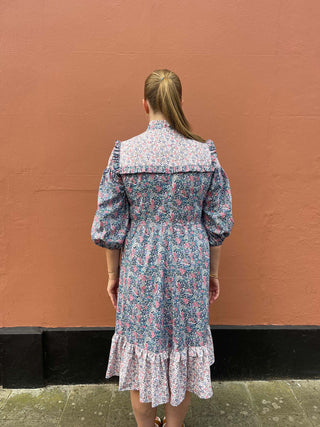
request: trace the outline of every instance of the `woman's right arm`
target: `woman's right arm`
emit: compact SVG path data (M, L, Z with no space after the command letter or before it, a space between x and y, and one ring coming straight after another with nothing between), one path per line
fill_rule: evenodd
M218 277L219 263L220 263L221 249L222 245L218 245L220 246L210 246L210 274L216 274Z
M234 225L234 221L232 209L232 200L231 189L229 179L218 158L217 152L213 141L210 139L210 149L212 164L214 166L207 192L203 201L203 207L202 218L208 237L210 247L221 246L225 238L229 236ZM210 273L217 272L219 260L219 250L211 249L212 269Z

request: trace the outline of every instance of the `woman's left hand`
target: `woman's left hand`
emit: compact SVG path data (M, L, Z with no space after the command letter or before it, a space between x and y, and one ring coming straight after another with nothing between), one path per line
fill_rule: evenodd
M117 301L119 282L119 277L115 278L109 278L108 280L107 291L111 300L112 304L116 310L117 308Z

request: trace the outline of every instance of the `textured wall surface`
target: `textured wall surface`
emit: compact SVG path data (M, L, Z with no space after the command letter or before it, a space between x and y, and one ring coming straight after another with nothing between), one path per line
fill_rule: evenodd
M320 325L319 253L320 249L319 217L320 49L319 25L320 4L317 0L203 1L74 1L23 0L0 2L1 39L0 52L1 74L0 87L1 135L0 195L1 199L0 262L0 326L114 326L115 314L106 291L106 264L104 251L90 241L90 229L96 207L98 184L115 139L126 139L144 131L148 123L142 104L144 79L156 68L170 68L180 76L183 87L184 111L195 133L215 141L220 161L230 178L235 224L231 236L224 242L220 266L220 297L210 308L210 323L247 325L264 324L288 325L307 324Z

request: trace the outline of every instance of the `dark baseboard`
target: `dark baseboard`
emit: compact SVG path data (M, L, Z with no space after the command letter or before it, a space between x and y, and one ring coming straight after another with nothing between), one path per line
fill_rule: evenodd
M33 388L56 384L83 384L116 382L118 377L105 380L105 375L114 328L53 328L31 327L0 328L0 365L1 385L5 388ZM291 378L292 379L320 379L320 326L281 326L271 325L235 326L213 325L211 327L216 361L211 367L212 380L258 380Z

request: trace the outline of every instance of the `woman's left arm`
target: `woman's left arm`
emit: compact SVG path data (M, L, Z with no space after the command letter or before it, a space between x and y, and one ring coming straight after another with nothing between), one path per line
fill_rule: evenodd
M106 248L106 255L107 267L108 275L109 279L116 279L119 277L120 263L120 257L121 249L110 249Z

